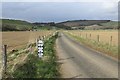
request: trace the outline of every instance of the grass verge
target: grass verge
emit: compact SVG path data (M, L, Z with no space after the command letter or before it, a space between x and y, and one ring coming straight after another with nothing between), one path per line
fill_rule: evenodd
M12 72L12 77L17 78L55 78L59 77L58 66L57 62L56 61L55 51L54 47L55 41L58 35L57 33L56 35L50 38L48 39L50 40L45 40L44 43L44 54L43 58L39 58L37 54L38 54L37 51L37 49L33 54L29 54L28 58L27 59L24 64L17 65L17 67L14 72L13 74Z

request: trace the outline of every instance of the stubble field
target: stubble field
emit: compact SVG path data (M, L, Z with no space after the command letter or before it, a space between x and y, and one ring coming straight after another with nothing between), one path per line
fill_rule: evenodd
M108 44L112 46L118 46L118 30L88 30L84 31L80 30L82 31L78 30L73 30L71 31L67 31L70 33L76 36L81 37L85 39L89 39L94 41L98 41L104 44Z
M28 44L30 43L34 43L39 36L42 37L42 36L46 36L46 37L53 33L55 31L22 31L18 32L4 32L0 33L2 34L2 44L0 45L7 45L7 50L10 51L14 49L18 49L23 48Z

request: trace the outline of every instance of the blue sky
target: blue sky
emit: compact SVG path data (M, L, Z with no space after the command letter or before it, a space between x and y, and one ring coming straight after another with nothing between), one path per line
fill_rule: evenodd
M116 2L3 2L2 5L2 18L18 19L23 20L29 21L32 22L50 22L54 21L55 22L59 22L69 20L79 20L84 19L95 20L102 19L117 20L118 18L118 3Z

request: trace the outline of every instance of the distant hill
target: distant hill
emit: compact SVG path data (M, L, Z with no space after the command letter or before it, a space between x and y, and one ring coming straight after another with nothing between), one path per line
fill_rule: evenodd
M68 21L57 23L52 22L44 23L39 22L33 23L32 23L25 21L20 20L4 19L0 19L0 23L2 20L2 31L26 31L31 30L35 29L33 30L40 29L45 29L49 30L54 29L60 29L60 28L69 30L74 29L88 29L92 30L101 29L118 29L118 23L117 21L103 20L74 20ZM0 24L1 26L1 22Z
M58 23L55 25L59 27L65 28L67 27L68 29L117 29L118 27L118 23L117 25L118 22L107 20L75 20L71 21L67 21ZM62 27L62 26L63 26L64 27ZM70 28L68 28L68 27L69 27Z
M101 23L97 25L104 26L106 28L112 28L117 29L118 27L118 22L116 21L112 21L105 23Z
M33 28L33 24L26 21L19 20L5 19L0 19L1 22L2 20L2 31L22 31L31 30Z
M86 26L85 29L95 30L102 29L118 29L118 22L116 21L109 21L111 22L101 23L100 23L96 25Z
M72 21L67 21L59 23L57 24L63 24L65 26L71 26L69 27L78 26L88 26L101 23L110 22L110 20L74 20Z
M41 29L44 30L42 29L47 30L51 30L58 29L58 26L57 28L55 22L45 22L47 23L43 22L45 23L41 22L34 22L36 23L32 23L36 26L37 26L37 29Z
M35 25L42 26L55 26L55 23L54 22L50 22L46 23L34 22L36 23L32 23Z

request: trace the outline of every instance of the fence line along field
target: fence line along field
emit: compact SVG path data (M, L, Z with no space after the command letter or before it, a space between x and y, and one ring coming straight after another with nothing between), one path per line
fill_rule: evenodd
M10 51L14 49L17 49L24 48L27 44L32 43L36 41L36 38L44 36L46 36L46 37L52 34L54 31L50 30L52 31L48 30L50 31L44 30L40 30L42 31L20 31L16 32L18 31L12 32L1 32L2 34L2 45L7 45L7 47L8 45L7 50Z
M104 44L108 44L112 46L118 46L118 30L69 30L71 31L67 31L75 36L81 37L87 39L93 40L94 41L98 41Z
M111 56L116 58L117 60L118 58L118 50L119 46L120 46L118 42L119 42L118 39L118 30L70 30L66 31L63 31L68 34L75 39L81 42L82 43L83 43L92 48L96 50L104 53Z

